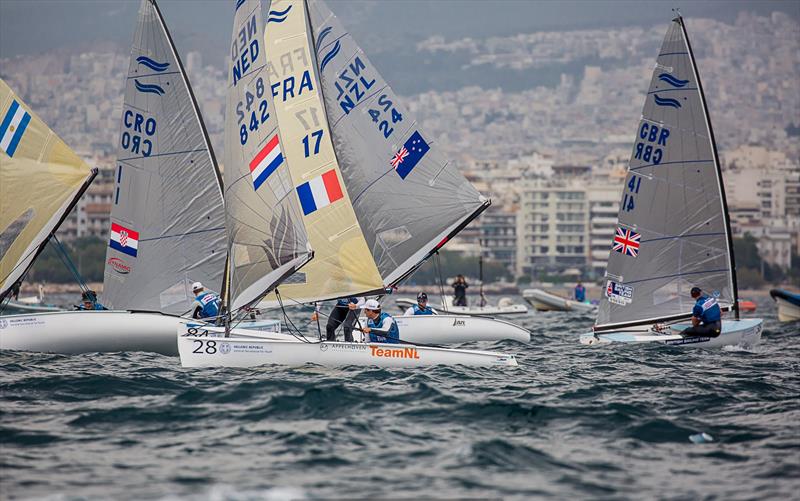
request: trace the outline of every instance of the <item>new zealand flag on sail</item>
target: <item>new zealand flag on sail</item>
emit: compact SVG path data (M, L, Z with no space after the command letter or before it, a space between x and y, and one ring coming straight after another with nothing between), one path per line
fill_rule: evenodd
M422 137L418 131L415 131L404 144L404 145L393 157L390 161L390 165L394 168L402 179L405 179L413 169L430 149L429 145Z

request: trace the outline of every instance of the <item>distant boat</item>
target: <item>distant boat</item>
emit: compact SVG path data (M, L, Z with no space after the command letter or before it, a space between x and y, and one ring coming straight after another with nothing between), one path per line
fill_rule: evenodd
M524 299L528 302L538 311L572 311L584 313L588 313L596 311L597 307L589 302L581 302L565 298L545 291L540 289L525 289L522 294Z
M40 283L38 287L38 296L32 296L22 297L15 300L9 300L6 305L6 309L14 311L31 312L45 312L62 311L65 309L55 305L45 303L44 298L43 287Z
M430 303L428 305L439 313L444 314L475 316L494 316L517 315L523 315L528 313L528 308L520 304L515 304L511 298L504 297L500 299L497 305L471 306L453 306L453 302L451 297L445 297L445 305ZM394 301L399 307L408 309L418 302L410 298L398 298Z
M653 342L692 347L718 347L726 345L756 345L761 339L762 319L740 319L737 287L729 217L716 145L696 64L682 17L678 16L671 23L660 50L638 127L618 215L618 225L606 272L606 284L593 332L579 337L583 344ZM682 336L688 324L679 322L690 319L695 301L689 296L692 287L698 287L717 301L723 311L735 311L735 319L722 321L721 333L716 337ZM654 324L665 325L656 330Z
M779 321L788 322L800 320L800 294L780 289L772 289L769 293L778 306L778 317Z

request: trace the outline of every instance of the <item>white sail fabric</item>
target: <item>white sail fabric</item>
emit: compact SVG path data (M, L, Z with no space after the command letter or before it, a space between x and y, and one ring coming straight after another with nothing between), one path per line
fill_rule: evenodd
M16 282L20 281L46 243L51 234L55 232L97 173L97 169L92 169L69 148L12 90L4 80L0 79L0 299L4 297Z
M690 296L690 289L695 286L716 297L723 308L733 306L736 296L728 223L717 153L697 71L681 19L672 22L660 50L638 127L619 213L619 223L606 273L606 288L599 307L596 330L615 326L645 323L691 315L694 300Z
M157 6L153 0L142 0L126 81L117 159L109 245L104 276L104 304L109 308L159 311L172 314L186 313L193 300L191 284L199 280L210 290L220 291L226 256L226 245L221 177L189 82Z
M385 285L393 284L415 267L435 249L488 206L488 202L442 154L437 142L421 129L415 118L401 102L354 39L322 0L309 0L309 14L316 54L316 62L336 156L356 214Z
M343 179L331 140L317 75L305 1L273 1L268 11L265 32L265 46L271 90L285 155L293 184L293 194L299 201L310 244L314 251L314 259L280 286L281 297L291 302L310 302L382 290L383 284L352 206L349 189Z
M309 260L312 256L285 154L286 146L279 133L269 77L267 73L263 33L266 19L264 15L269 3L259 0L237 0L229 63L225 137L225 192L227 224L231 259L231 309L236 309L255 301Z

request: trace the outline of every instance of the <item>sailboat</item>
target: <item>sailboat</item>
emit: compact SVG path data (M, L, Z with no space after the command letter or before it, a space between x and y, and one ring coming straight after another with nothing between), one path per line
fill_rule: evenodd
M104 276L103 302L110 311L71 311L26 315L17 319L6 317L9 326L0 332L0 347L7 349L69 353L123 351L149 351L176 356L175 331L182 315L189 312L193 298L190 288L194 281L202 282L208 289L220 291L223 285L227 246L221 175L185 71L155 0L142 0L130 58L121 118L109 241ZM50 194L52 184L49 179L27 181L24 189L12 188L17 193L26 193L26 200L35 199L29 193L30 187L40 186ZM6 282L11 283L18 278L14 274Z
M679 15L670 25L660 50L638 127L619 212L618 226L606 272L606 284L593 332L581 335L582 344L653 342L699 348L757 344L761 337L762 319L740 319L731 230L718 154L704 93L683 18ZM694 286L716 299L723 311L734 311L734 320L723 319L721 333L716 337L693 337L680 334L690 325L684 321L691 317L694 304L689 292Z
M370 186L399 183L386 174L403 178L390 166L392 143L371 150L368 143L348 143L354 150L345 150L336 128L338 123L329 115L324 70L334 56L315 57L311 14L304 1L274 2L267 8L260 0L236 2L229 80L226 131L226 151L232 156L226 166L227 191L238 181L239 195L225 194L228 217L228 237L231 247L231 284L228 302L233 323L241 311L269 292L273 301L295 304L349 296L384 293L384 274L398 280L420 264L413 259L421 259L488 204L466 183L457 182L471 210L447 221L447 228L392 226L396 239L389 246L368 229L380 222L359 219L358 200L371 198ZM222 327L199 326L189 322L178 329L178 347L183 367L225 366L244 367L267 364L298 365L309 363L331 366L360 364L387 367L456 364L484 366L517 366L515 356L491 352L449 349L411 344L312 342L300 333L294 338L287 334L267 334L230 325ZM417 155L417 165L407 165L406 176L436 169L444 184L454 177L447 169L420 162L430 147L421 147L413 123L403 133L409 146L406 157ZM379 158L384 172L363 180L361 186L348 182L347 170L364 169ZM437 242L425 251L407 243L417 232ZM267 235L249 236L239 229L256 227L259 222ZM366 60L359 57L357 78L366 78ZM336 50L355 51L343 34ZM267 248L263 259L254 259L247 249ZM382 268L374 252L395 265ZM390 226L398 223L389 214L385 215ZM319 33L316 46L327 36ZM392 267L404 262L404 271ZM370 87L380 88L376 78ZM384 84L382 92L390 92Z
M294 178L310 183L334 162L343 195L323 211L316 202L328 200L304 188L302 198L310 242L318 256L294 280L279 287L285 304L306 304L345 296L383 294L403 281L491 204L443 155L440 146L422 130L411 112L406 109L361 48L323 1L283 1L271 3L266 33L268 69L281 129L293 130L298 161L288 163ZM529 340L531 333L522 327L485 318L469 321L469 328L463 328L454 314L434 325L419 318L404 319L404 336L417 342L434 343L448 337L462 342L494 339L492 331L502 331L517 339ZM288 53L281 34L288 22L302 22L294 32L304 41ZM312 91L322 97L314 105L306 105ZM274 295L259 306L275 305ZM302 13L307 19L298 19L296 12Z
M23 101L4 80L0 79L0 178L0 305L7 301L55 232L77 203L98 173L97 168L91 168L70 149ZM5 347L5 332L14 326L28 323L27 316L10 315L0 318L0 347Z

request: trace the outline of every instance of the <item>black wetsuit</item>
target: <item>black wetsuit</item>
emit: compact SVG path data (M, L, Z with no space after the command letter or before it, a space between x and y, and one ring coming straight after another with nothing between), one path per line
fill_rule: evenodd
M455 282L451 285L454 289L454 297L453 306L467 306L466 293L466 289L469 285L465 282Z
M359 314L359 310L349 310L348 303L357 304L359 299L353 296L348 298L339 299L331 312L326 324L326 340L331 341L336 341L336 331L341 324L343 327L345 342L353 342L353 329Z

